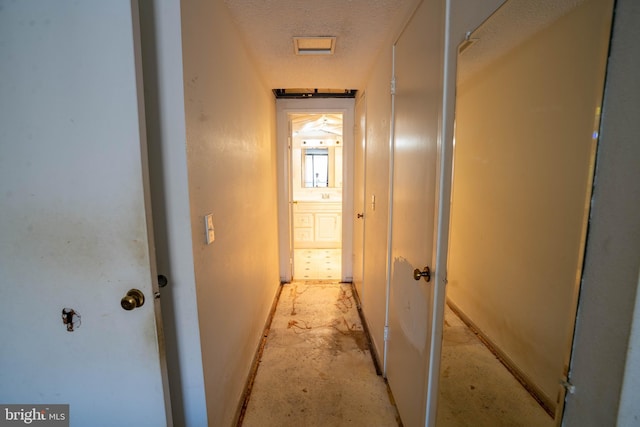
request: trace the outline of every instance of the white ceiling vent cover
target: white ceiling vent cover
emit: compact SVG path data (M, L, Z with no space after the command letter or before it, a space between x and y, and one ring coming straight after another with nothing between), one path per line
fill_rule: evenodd
M334 54L336 37L330 37L293 37L295 55L330 55Z

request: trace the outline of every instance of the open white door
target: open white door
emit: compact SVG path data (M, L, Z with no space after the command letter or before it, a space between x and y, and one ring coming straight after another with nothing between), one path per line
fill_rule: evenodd
M158 301L154 297L155 267L147 197L146 153L139 60L137 3L74 0L1 2L0 8L0 217L0 339L0 403L25 405L26 411L34 404L70 404L70 426L161 426L170 424L165 396L158 327L156 320ZM144 304L127 312L120 302L130 289L139 289L145 298Z
M427 426L427 416L430 354L434 351L432 332L435 299L435 284L441 282L446 272L433 268L438 257L438 265L445 265L446 251L436 254L436 238L438 214L438 175L442 89L442 74L444 11L443 2L423 2L396 43L394 49L394 76L395 82L394 113L394 155L391 275L389 295L389 326L387 348L386 374L404 425L410 427ZM428 266L432 272L429 282L420 277L414 280L414 270L422 271Z
M365 236L364 231L366 204L365 200L366 190L366 182L365 178L366 168L366 102L365 95L361 95L356 101L355 112L354 164L354 206L355 216L353 220L353 283L360 297L363 298L364 288L364 266Z

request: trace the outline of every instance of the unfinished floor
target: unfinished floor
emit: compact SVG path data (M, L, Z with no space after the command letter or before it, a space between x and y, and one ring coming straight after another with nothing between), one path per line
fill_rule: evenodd
M391 403L384 379L376 374L366 335L359 317L351 285L324 281L309 281L284 284L263 352L242 425L246 427L354 426L371 427L398 426L395 407Z
M555 425L554 421L547 413L457 315L447 305L445 312L437 420L436 427L551 427Z
M241 427L338 426L394 427L401 425L384 380L376 372L350 284L319 280L315 281L299 281L284 285L274 314ZM556 423L465 324L447 306L445 321L436 427L552 427Z

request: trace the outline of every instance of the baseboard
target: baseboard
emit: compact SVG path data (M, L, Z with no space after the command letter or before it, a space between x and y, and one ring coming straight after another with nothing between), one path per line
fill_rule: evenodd
M376 350L370 335L370 330L367 323L362 310L361 305L361 301L356 289L355 285L351 282L352 292L356 303L356 307L362 324L365 335L367 339L370 352L377 375L382 375L381 364Z
M500 350L498 346L494 344L490 338L482 332L468 316L462 312L448 297L446 303L450 308L478 337L489 350L507 369L554 420L555 418L556 403L550 400L542 391L509 357L507 354Z
M267 338L276 309L282 290L282 281L278 286L272 305L265 323L262 335L260 339L252 362L251 367L239 405L235 417L235 422L231 425L241 426L248 404L250 396L257 372L266 342Z

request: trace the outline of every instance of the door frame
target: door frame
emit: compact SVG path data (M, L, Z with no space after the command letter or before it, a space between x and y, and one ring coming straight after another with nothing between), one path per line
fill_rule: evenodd
M359 295L360 301L364 297L365 267L364 263L366 247L365 231L367 200L367 182L366 178L367 164L367 111L366 94L363 92L357 95L355 102L354 111L354 120L358 120L358 124L354 124L354 160L353 164L354 178L354 215L352 218L354 230L353 253L353 282ZM358 181L363 187L359 190L356 185ZM358 147L360 147L361 152L358 157ZM359 176L355 175L359 172ZM356 231L360 228L359 232Z
M134 58L136 81L137 100L138 104L142 179L143 199L146 221L147 241L149 257L150 279L153 296L153 306L156 328L157 343L159 356L160 370L167 426L173 426L173 415L170 389L169 368L167 361L166 341L164 327L164 320L160 298L160 291L158 276L155 235L154 231L152 207L152 184L150 171L149 146L147 131L147 124L146 103L143 78L143 50L141 14L138 0L130 0L132 14L133 32Z
M351 282L353 278L352 272L353 268L353 175L354 143L354 98L314 98L309 99L276 99L277 168L278 182L278 208L280 279L283 284L292 281L293 259L292 212L290 180L290 138L289 113L323 113L334 112L343 114L343 185L342 208L342 256L341 281L346 282Z

